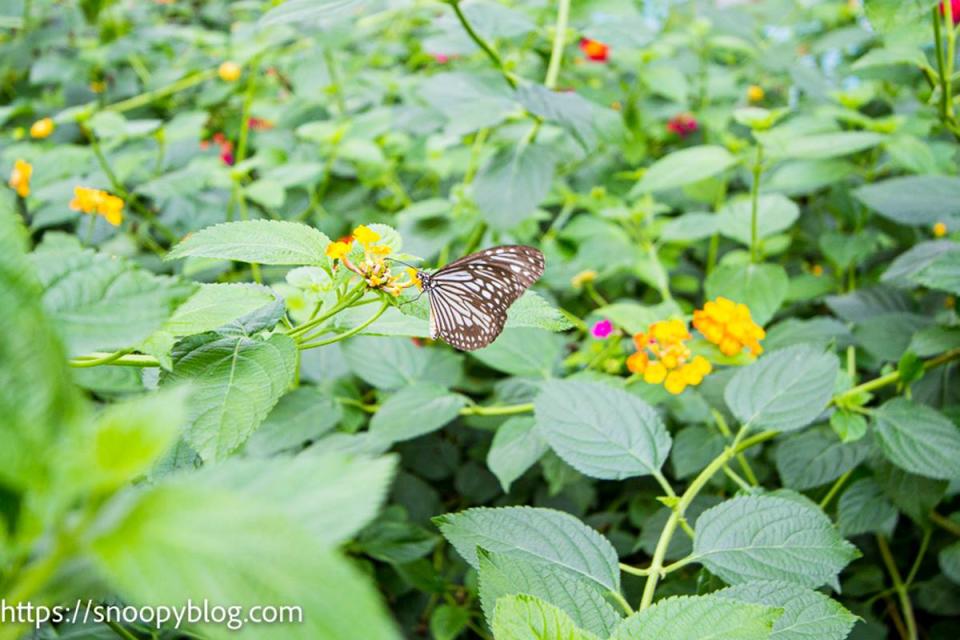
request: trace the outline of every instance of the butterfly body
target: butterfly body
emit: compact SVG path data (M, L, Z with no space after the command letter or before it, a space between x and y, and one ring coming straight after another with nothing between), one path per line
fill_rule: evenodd
M543 254L535 248L521 245L505 245L484 250L461 258L432 273L417 271L422 291L428 295L430 306L430 325L431 339L440 338L458 349L469 351L487 346L500 334L506 322L508 308L542 275L545 265Z

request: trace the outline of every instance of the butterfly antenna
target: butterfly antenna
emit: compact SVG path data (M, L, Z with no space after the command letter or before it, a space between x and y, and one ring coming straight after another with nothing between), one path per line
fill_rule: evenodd
M401 260L395 259L397 258L392 258L388 257L386 259L392 262L396 262L404 265L410 268L415 269L419 269L419 267L417 267Z
M399 306L403 306L404 305L413 303L418 301L422 296L425 292L426 291L421 291L415 298L401 302Z

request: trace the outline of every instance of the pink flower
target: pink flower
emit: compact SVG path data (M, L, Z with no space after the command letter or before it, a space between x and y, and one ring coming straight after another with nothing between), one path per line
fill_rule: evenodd
M433 53L430 54L437 63L441 64L445 64L450 61L450 56L442 53Z
M591 329L591 334L598 339L606 339L613 331L613 325L611 321L606 319L595 323Z
M675 116L669 120L666 126L667 130L681 137L685 137L688 135L697 131L699 126L697 121L690 113L682 113Z

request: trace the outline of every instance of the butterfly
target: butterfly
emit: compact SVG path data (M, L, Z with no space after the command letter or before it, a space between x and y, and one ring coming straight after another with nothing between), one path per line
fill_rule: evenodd
M471 351L487 346L499 336L507 320L507 310L543 273L545 266L544 255L536 248L520 245L506 245L489 248L463 257L432 273L416 271L422 291L428 295L430 310L430 335L432 339L440 338L460 350Z

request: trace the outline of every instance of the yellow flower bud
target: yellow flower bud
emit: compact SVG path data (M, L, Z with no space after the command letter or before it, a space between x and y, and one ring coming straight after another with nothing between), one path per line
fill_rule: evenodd
M55 124L51 118L47 117L33 123L30 129L30 136L36 139L43 139L51 135L55 128Z
M218 74L221 79L226 82L235 82L241 77L242 69L240 65L232 61L225 61L218 67Z

